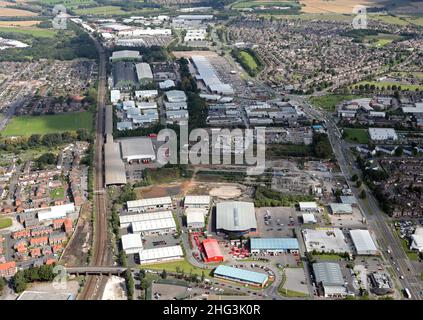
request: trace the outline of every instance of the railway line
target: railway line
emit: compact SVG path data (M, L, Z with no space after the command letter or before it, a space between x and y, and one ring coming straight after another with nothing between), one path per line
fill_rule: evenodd
M94 149L95 149L93 167L94 165L94 181L93 204L93 213L94 217L93 222L93 247L92 245L93 254L90 265L93 266L105 266L109 264L110 255L108 245L108 234L107 211L106 192L103 192L104 186L104 162L103 155L105 116L105 102L104 100L106 92L106 52L99 42L92 36L91 36L99 53L99 70L98 91L96 119ZM101 289L108 277L101 275L96 276L87 276L83 290L78 298L81 300L95 300L101 298Z

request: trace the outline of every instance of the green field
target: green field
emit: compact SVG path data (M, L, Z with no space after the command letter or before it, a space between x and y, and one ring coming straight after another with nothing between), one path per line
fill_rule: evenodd
M62 4L67 8L75 8L79 6L95 4L96 2L92 0L39 0L40 3L51 5L58 4Z
M346 101L360 98L360 97L352 95L329 94L324 96L311 97L309 102L313 105L323 109L331 112L335 111L336 106L343 101Z
M12 219L10 218L0 218L0 229L8 228L8 227L12 226Z
M347 128L343 128L344 132L344 139L348 141L349 142L353 143L368 144L370 138L367 129Z
M211 271L213 270L199 268L192 265L186 260L186 259L178 261L161 263L156 264L152 264L142 265L141 267L142 269L146 269L157 270L162 271L163 269L169 272L177 272L177 267L179 271L183 271L186 274L191 274L189 273L195 274L201 276L204 271L205 276L211 276Z
M292 7L297 8L301 7L296 3L292 1L283 1L285 0L279 1L267 1L257 0L254 0L250 1L241 1L237 2L232 5L232 8L237 9L252 8L264 6L262 7L270 7L274 6L285 7Z
M12 118L12 119L7 126L1 133L2 136L27 136L35 134L58 133L68 131L75 131L81 128L85 128L92 131L93 127L93 113L86 111L88 112L69 113L56 115L34 116L21 116Z
M77 9L75 9L74 12L79 15L118 15L129 14L129 12L123 11L120 7L116 6L99 6L99 7Z
M247 52L245 51L240 51L240 55L241 57L250 68L254 70L258 68L258 66L253 56Z
M56 31L51 29L40 28L34 27L0 27L0 33L16 33L30 35L34 37L46 37L51 38L55 36L56 35Z
M54 200L63 199L65 191L63 187L58 187L60 188L56 188L50 191L50 197Z
M387 45L395 41L402 39L402 37L394 34L378 33L380 34L376 35L366 36L364 41L370 44L374 47L382 47Z

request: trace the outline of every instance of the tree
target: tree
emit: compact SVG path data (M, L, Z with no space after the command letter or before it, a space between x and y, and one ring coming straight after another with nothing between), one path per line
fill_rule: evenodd
M205 280L205 275L204 271L202 271L201 276L201 281L204 282Z
M24 272L20 270L14 275L14 276L12 279L12 286L14 290L16 293L20 293L26 290L27 286L27 280L25 279Z
M7 282L5 278L4 277L0 277L0 297L4 288L7 284Z
M358 179L358 175L356 174L354 174L351 179L353 182L357 181Z
M356 187L359 188L362 186L362 181L358 180L356 183Z
M398 146L395 150L395 156L399 157L403 155L403 148L400 146Z
M164 268L161 274L162 279L166 279L167 277L167 273L165 269Z
M130 269L127 269L125 273L125 278L127 290L128 298L128 300L133 300L134 290L134 280Z
M149 282L145 279L143 279L145 278L141 279L140 283L140 287L142 290L146 290L149 286Z
M359 196L360 196L361 199L365 199L367 196L366 191L364 190L362 190Z

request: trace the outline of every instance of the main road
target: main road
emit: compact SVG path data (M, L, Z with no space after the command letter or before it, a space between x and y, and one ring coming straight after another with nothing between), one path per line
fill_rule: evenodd
M93 211L94 218L93 221L93 245L92 247L93 255L89 265L98 267L110 265L111 256L108 244L108 233L106 192L104 188L104 166L103 153L104 137L105 115L106 74L106 64L107 58L105 50L98 41L97 39L90 35L94 42L99 54L99 71L98 88L97 107L95 132L93 169L94 173ZM99 299L102 291L98 289L104 285L107 278L103 276L87 276L83 290L78 299L85 300Z

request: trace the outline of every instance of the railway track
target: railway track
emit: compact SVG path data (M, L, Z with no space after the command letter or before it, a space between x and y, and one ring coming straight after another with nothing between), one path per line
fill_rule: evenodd
M99 53L99 73L98 90L95 139L94 144L94 182L93 202L94 206L93 210L94 220L93 225L94 229L93 234L93 247L92 245L93 255L90 266L103 266L108 265L109 254L108 245L108 234L106 193L102 192L104 187L103 169L104 163L103 157L105 106L104 99L106 91L106 54L100 43L93 37L91 36ZM101 288L108 277L102 276L87 276L83 290L78 298L81 300L95 300L101 298Z

